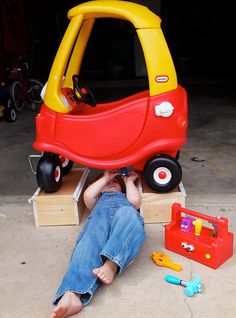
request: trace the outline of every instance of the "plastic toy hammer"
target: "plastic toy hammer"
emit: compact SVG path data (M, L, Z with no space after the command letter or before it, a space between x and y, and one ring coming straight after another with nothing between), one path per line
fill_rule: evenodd
M185 295L189 297L191 297L195 294L203 292L202 291L202 287L199 276L195 274L194 276L194 280L189 282L184 281L174 276L170 275L165 276L165 280L170 283L183 286L185 287L184 292Z

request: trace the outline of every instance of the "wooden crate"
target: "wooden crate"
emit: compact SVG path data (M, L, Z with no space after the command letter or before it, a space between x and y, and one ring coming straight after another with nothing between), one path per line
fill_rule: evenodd
M70 225L78 225L81 221L83 214L85 208L83 198L83 193L87 182L87 178L89 173L89 169L75 168L70 171L70 173L64 176L61 188L57 192L51 193L46 193L38 189L29 201L33 203L34 217L36 226Z
M156 193L152 190L139 178L139 182L138 186L140 191L142 195L142 204L140 210L140 212L144 219L144 223L169 223L171 220L171 207L174 202L180 203L185 208L185 200L186 194L182 182L179 187L167 193Z

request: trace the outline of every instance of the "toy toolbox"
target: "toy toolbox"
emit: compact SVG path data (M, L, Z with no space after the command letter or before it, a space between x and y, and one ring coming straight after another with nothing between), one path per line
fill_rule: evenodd
M214 269L218 268L220 265L233 255L233 233L228 231L228 219L221 217L213 217L183 208L180 204L174 203L172 206L171 222L165 227L165 248L206 265ZM212 224L216 230L216 234L213 229L203 225L199 236L197 237L194 229L190 232L183 232L181 229L182 217L183 219L182 213L189 215L197 219L201 219L207 221ZM188 251L185 247L187 245L192 247L192 251Z

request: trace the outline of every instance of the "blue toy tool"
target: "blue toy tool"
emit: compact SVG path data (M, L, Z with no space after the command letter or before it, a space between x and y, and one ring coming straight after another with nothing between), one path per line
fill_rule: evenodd
M121 175L122 176L128 176L128 169L125 167L124 167L120 169Z
M191 297L195 294L203 292L202 291L202 287L199 276L195 274L194 276L194 280L189 282L184 281L174 276L170 275L165 276L165 280L169 283L170 283L183 286L185 287L184 292L185 295L189 297Z

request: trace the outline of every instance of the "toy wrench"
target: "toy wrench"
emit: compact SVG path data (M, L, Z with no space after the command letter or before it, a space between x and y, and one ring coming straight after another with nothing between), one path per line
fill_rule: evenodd
M182 270L182 266L178 264L172 262L167 254L165 254L162 252L155 252L154 250L151 257L154 263L159 266L166 267L172 269L176 271L180 271Z

